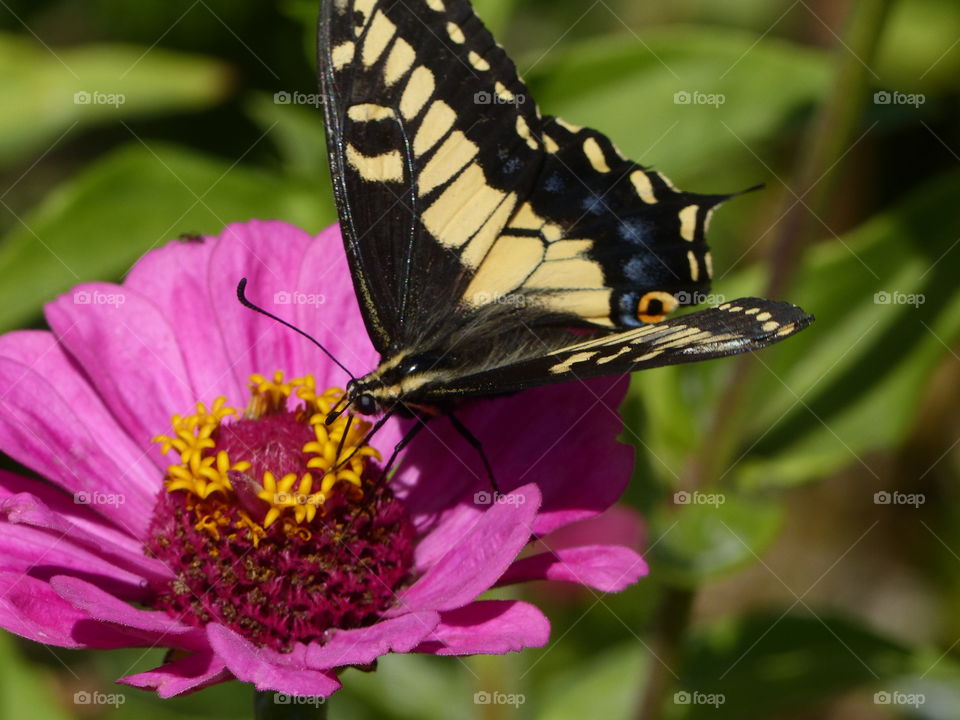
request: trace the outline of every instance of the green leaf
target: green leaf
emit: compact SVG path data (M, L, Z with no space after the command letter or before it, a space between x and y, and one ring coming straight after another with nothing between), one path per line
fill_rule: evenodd
M733 30L692 26L647 30L639 38L632 35L605 37L553 49L528 77L533 94L545 113L559 115L571 122L602 128L630 158L658 167L683 186L695 175L718 182L719 170L726 172L719 190L730 187L731 175L751 153L743 145L754 148L783 134L783 126L824 92L829 80L828 59L820 52L782 41ZM694 104L694 93L724 96L722 105ZM677 105L675 95L688 92L691 102Z
M877 216L839 242L828 242L811 251L789 298L817 316L815 325L757 358L765 366L757 374L750 400L753 422L744 434L752 450L740 470L740 480L750 486L782 485L807 481L849 465L860 464L869 451L897 445L912 426L924 388L932 371L960 338L960 289L956 282L956 257L960 250L960 216L949 211L960 194L960 173L953 173L925 187L887 213ZM920 305L900 304L914 297Z
M884 87L907 93L953 92L960 87L960 47L956 42L960 34L960 5L953 0L913 0L894 3L875 66Z
M450 658L408 654L384 656L377 661L377 671L373 673L350 671L343 676L344 689L331 698L330 718L347 717L360 719L395 718L402 720L466 720L474 716L472 700L474 690L469 686L471 678L459 662L451 662Z
M4 111L0 118L0 162L9 162L44 150L68 129L100 123L116 123L132 117L201 108L215 103L225 96L229 88L229 74L225 64L204 57L148 47L95 45L64 49L45 47L35 40L8 35L0 35L0 100Z
M675 696L676 716L689 720L747 720L777 716L835 696L861 686L876 685L901 675L911 664L911 653L900 645L849 619L814 615L811 611L788 611L758 613L719 623L697 634L685 648L680 692L687 695ZM722 696L723 701L717 706L703 702L705 696Z
M649 468L669 486L676 484L676 478L682 474L691 454L696 451L702 438L701 420L704 398L709 396L701 381L704 376L689 372L687 367L669 366L632 374L629 401L623 409L626 422L631 431L624 434L623 439L635 445L639 453L647 455Z
M45 720L66 720L71 716L61 708L56 701L54 678L45 670L34 664L28 663L22 656L15 640L3 630L0 634L0 717L9 718L36 717Z
M518 3L513 0L473 0L473 5L476 13L490 31L498 38L507 27Z
M658 539L650 548L647 558L651 566L651 574L666 582L693 588L711 578L728 573L738 567L754 562L769 546L780 528L783 514L778 504L761 499L714 491L692 492L680 491L673 496L673 508L662 510L652 518L651 537Z
M50 194L40 207L28 215L0 244L0 329L12 328L34 318L42 304L81 281L118 279L142 253L184 232L216 234L228 223L256 218L286 220L313 232L336 220L331 199L310 184L292 183L265 171L253 169L159 143L147 148L139 144L118 150Z
M293 174L321 182L324 197L333 197L327 155L326 139L322 113L321 109L311 106L277 103L278 94L274 96L258 94L247 103L247 112L262 129L278 149L285 169Z
M960 291L954 279L955 254L960 253L960 217L944 211L960 193L960 172L937 180L839 240L830 239L808 251L796 283L786 297L818 318L810 329L749 359L754 364L741 443L728 470L744 489L780 487L813 481L847 466L868 464L868 452L897 445L913 427L923 390L933 370L960 338ZM729 376L733 359L636 374L632 390L642 406L637 416L649 464L666 481L672 482L709 429L704 422ZM716 290L730 298L763 293L764 269L758 266L722 279ZM899 293L898 300L922 295L923 305L876 304L876 293Z
M586 718L626 718L631 716L637 706L639 690L638 681L646 676L649 663L649 653L645 652L635 644L631 643L605 652L600 655L575 664L575 669L554 680L542 695L545 699L543 708L536 716L538 720L582 720Z

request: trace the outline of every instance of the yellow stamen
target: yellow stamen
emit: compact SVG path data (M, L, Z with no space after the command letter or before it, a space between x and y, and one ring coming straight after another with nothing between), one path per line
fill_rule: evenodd
M353 500L362 498L363 474L369 458L381 459L379 452L363 443L371 423L357 418L340 417L329 426L325 422L329 413L343 398L343 391L333 387L319 393L313 376L286 380L279 370L270 378L257 374L250 377L251 400L243 416L222 397L217 397L209 407L201 401L196 404L194 414L171 416L171 434L154 437L164 455L175 452L179 461L168 467L165 485L168 492L184 492L195 498L196 527L219 539L221 530L232 523L232 528L224 530L231 536L238 533L248 538L256 547L266 535L265 529L282 519L284 532L306 538L313 536L307 526L325 512L325 505L334 493L344 493ZM298 420L312 428L315 439L302 446L307 471L301 474L289 473L278 479L271 471L264 471L262 478L250 477L251 460L231 458L225 450L217 450L217 433L223 422L258 418L277 412L293 412ZM256 497L263 503L262 522L257 522L245 509L227 516L223 509L238 503L230 473L244 473L252 481ZM295 408L288 407L292 398L300 404Z

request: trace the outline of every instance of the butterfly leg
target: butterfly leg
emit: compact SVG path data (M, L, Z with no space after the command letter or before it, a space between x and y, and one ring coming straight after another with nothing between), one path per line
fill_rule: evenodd
M492 467L480 441L451 411L448 416L454 429L477 451L483 464L492 489L498 496L500 493L500 489L496 481Z
M417 421L415 425L409 429L395 446L386 464L385 464L378 482L378 488L386 483L387 477L400 452L407 446L426 425L430 417L417 416Z
M361 514L366 514L368 521L373 521L376 515L379 492L387 483L389 474L398 456L403 450L425 426L429 418L417 416L417 423L409 429L396 445L383 468L373 488L371 495L373 503L366 503L360 512L354 515L346 527L351 528Z

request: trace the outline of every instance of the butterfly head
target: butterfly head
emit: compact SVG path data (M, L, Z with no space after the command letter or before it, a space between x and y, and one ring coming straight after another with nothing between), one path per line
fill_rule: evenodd
M348 410L364 415L375 415L392 412L400 406L401 411L407 406L419 409L416 401L418 392L442 377L441 361L444 356L428 352L400 352L384 359L380 366L367 375L348 381L342 402L332 410L327 419L328 424Z
M348 384L346 390L347 408L351 408L357 413L368 416L380 413L383 408L383 404L379 398L371 391L372 388L364 384L365 377L357 380L351 380Z

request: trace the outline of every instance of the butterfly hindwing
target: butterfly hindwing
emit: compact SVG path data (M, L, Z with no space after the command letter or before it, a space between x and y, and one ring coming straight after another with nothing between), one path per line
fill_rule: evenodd
M436 387L424 387L422 391L432 397L484 395L517 391L532 386L617 374L720 357L761 349L807 327L814 320L795 305L756 298L742 298L736 301L627 331L586 338L523 360L488 369L456 380L448 380Z
M610 140L595 130L574 127L557 118L544 117L535 136L541 151L541 164L533 190L521 204L467 289L466 303L476 305L493 298L522 295L525 300L573 316L588 324L608 328L638 327L648 316L663 316L680 304L692 304L709 289L713 263L704 236L714 208L730 196L687 193L676 189L666 177L624 158ZM645 312L649 293L657 293L665 312Z

